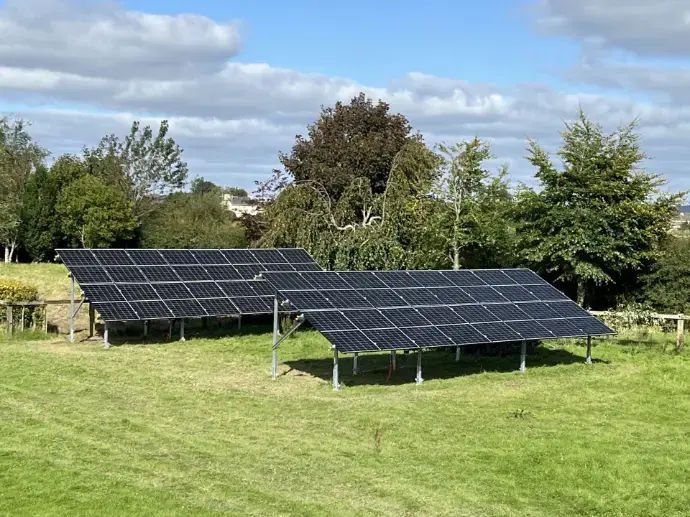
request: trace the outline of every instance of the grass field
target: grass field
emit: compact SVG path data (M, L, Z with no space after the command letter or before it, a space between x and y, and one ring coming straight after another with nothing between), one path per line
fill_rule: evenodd
M270 380L270 335L262 328L245 327L240 334L230 328L216 338L189 335L186 343L123 344L105 351L98 341L69 344L62 337L20 336L11 340L0 334L0 516L218 516L222 515L387 516L687 516L690 499L687 482L690 477L690 353L675 354L671 335L595 341L594 365L583 365L584 349L579 342L546 343L528 356L528 372L519 373L517 354L498 356L466 355L456 364L453 352L429 352L424 355L424 385L414 385L415 356L399 356L399 369L387 383L387 356L361 355L362 374L353 377L349 355L341 360L343 389L335 393L330 386L331 359L326 341L315 332L303 330L280 346L281 377Z

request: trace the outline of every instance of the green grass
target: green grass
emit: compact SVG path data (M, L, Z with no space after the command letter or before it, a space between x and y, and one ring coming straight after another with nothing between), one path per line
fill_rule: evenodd
M551 343L528 355L528 372L515 371L519 358L513 353L500 358L466 354L458 365L449 351L424 353L424 385L414 385L415 356L399 356L399 370L386 383L386 355L361 355L362 375L352 376L350 356L341 359L343 390L334 393L330 384L331 357L325 339L307 330L280 346L281 378L270 380L270 334L246 331L217 338L192 337L186 342L116 346L106 352L98 342L70 344L61 339L32 341L15 340L0 342L0 515L25 516L218 516L222 515L379 516L687 516L690 470L690 354L673 352L672 341L663 349L666 338L626 336L618 341L596 341L594 365L583 365L584 349L579 343Z

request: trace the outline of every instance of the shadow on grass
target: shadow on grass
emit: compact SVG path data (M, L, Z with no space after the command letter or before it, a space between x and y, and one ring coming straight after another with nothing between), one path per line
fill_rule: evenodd
M519 347L506 346L500 355L485 355L479 350L470 353L464 352L460 357L460 362L455 362L455 349L435 349L423 352L422 359L422 378L427 379L445 379L488 372L513 372L519 370L520 360ZM353 374L353 355L339 357L339 378L341 383L349 386L370 385L397 385L415 382L417 363L417 352L411 351L407 354L399 351L396 355L396 369L388 378L390 371L390 355L381 353L363 354L359 356L359 374ZM584 363L584 358L561 349L550 349L539 346L533 346L528 349L526 364L528 368ZM308 375L331 381L333 376L333 358L317 358L288 361L285 363L291 368L283 375ZM593 358L593 363L608 363L599 359Z

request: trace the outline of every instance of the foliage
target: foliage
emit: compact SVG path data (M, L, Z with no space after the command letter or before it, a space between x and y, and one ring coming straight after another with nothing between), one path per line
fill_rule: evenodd
M400 114L389 114L389 104L380 101L376 104L361 93L348 104L337 102L334 108L322 108L319 119L308 127L308 137L298 136L290 154L281 153L279 157L282 164L294 181L301 182L311 181L321 186L333 201L337 201L342 194L358 178L367 178L372 194L382 194L388 183L388 174L392 170L394 157L411 141L422 141L419 134L411 134L412 129L406 118Z
M84 157L91 173L100 176L108 183L115 182L133 203L135 217L139 219L154 208L152 196L161 195L183 188L188 175L188 167L182 156L183 151L173 139L167 136L169 129L168 121L162 120L156 135L148 124L142 129L139 121L133 122L130 132L122 141L114 134L105 136L95 149L84 149Z
M440 244L456 270L463 266L480 267L492 264L504 267L512 254L513 226L510 221L512 200L507 181L507 168L503 166L495 176L484 168L484 162L494 158L489 144L476 138L452 145L440 144L438 148L442 157L441 170L435 190L435 195L440 201L434 223L434 229L442 240Z
M220 188L212 182L204 179L203 177L198 176L191 182L191 192L194 194L208 194L214 192Z
M131 239L137 226L133 211L134 205L117 185L107 184L101 178L91 175L84 175L64 188L60 194L56 208L57 213L60 218L63 232L71 245L85 247L107 247L118 241L125 241Z
M651 316L654 312L653 308L648 304L631 302L620 305L610 312L601 317L604 323L616 331L633 330L658 326L656 320Z
M427 209L432 201L427 199L438 158L421 142L411 141L395 156L386 187L379 195L373 191L370 179L365 177L354 178L337 199L330 196L326 187L315 181L296 181L284 187L274 201L264 204L266 231L260 243L267 246L304 246L322 265L337 269L383 269L417 267L420 260L428 264L435 259L419 249L427 249L419 235L428 226Z
M655 265L650 273L643 278L644 286L640 297L660 312L673 313L683 313L690 314L690 236L685 235L680 237L669 237L664 249L665 253Z
M224 193L232 196L243 197L247 197L249 196L248 192L244 189L239 187L225 187L222 189Z
M222 203L220 191L217 190L204 194L173 193L146 219L142 228L141 246L151 248L233 248L246 246L244 229L237 221L233 213L226 210Z
M12 301L17 302L38 300L38 290L36 286L19 280L0 277L0 300L5 301Z
M25 198L25 189L34 170L41 165L48 153L35 142L27 131L28 125L23 119L12 120L5 117L0 119L0 243L5 249L5 262L11 262L19 240L20 234L21 217Z
M56 176L47 167L39 166L35 173L29 178L25 190L21 216L21 246L31 260L37 262L51 260L55 256L54 249L60 246L62 239L61 221L55 209L60 193L61 187Z
M519 217L522 223L519 229L520 246L523 258L540 271L554 275L557 280L577 284L577 301L584 305L587 301L586 296L592 285L614 284L617 278L629 273L640 274L660 256L661 244L682 199L682 194L664 194L658 189L665 183L659 175L643 172L637 167L645 157L640 148L635 122L620 128L612 134L604 134L600 125L592 123L581 110L577 122L567 123L562 134L563 144L558 154L563 162L563 170L557 170L547 153L534 141L529 142L529 160L537 169L536 177L541 187L540 191L523 188L519 195Z

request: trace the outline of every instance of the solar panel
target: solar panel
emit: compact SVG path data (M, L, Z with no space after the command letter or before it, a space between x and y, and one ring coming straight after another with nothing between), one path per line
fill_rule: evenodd
M67 268L72 268L78 266L94 266L99 264L89 249L61 249L56 251L58 251L58 255Z
M191 250L123 249L58 249L58 253L90 301L102 308L99 312L105 321L193 317L212 315L257 314L273 312L273 298L276 292L272 285L262 279L254 279L263 269L272 268L288 271L294 274L295 270L321 271L320 267L302 248L252 250L244 249L195 249ZM329 301L325 301L325 308L333 308Z
M80 285L94 283L107 283L111 282L111 278L108 275L103 267L97 266L75 266L70 269L71 274Z
M83 284L81 288L89 302L99 302L118 301L122 302L127 301L117 287L113 284Z
M323 333L339 351L347 352L436 347L458 345L611 334L611 330L528 269L500 270L335 272L294 273L282 272L266 272L261 275L283 297L289 299L296 311L303 312L312 326Z
M138 249L130 249L125 251L136 265L145 266L149 266L168 265L168 263L158 250Z
M94 249L90 251L101 265L110 265L114 266L135 265L133 261L125 251L120 249Z
M139 269L147 281L152 282L173 282L182 280L174 271L171 266L163 265L155 265L153 266L139 266Z
M132 301L130 304L140 319L146 320L157 319L170 319L174 315L163 301Z

